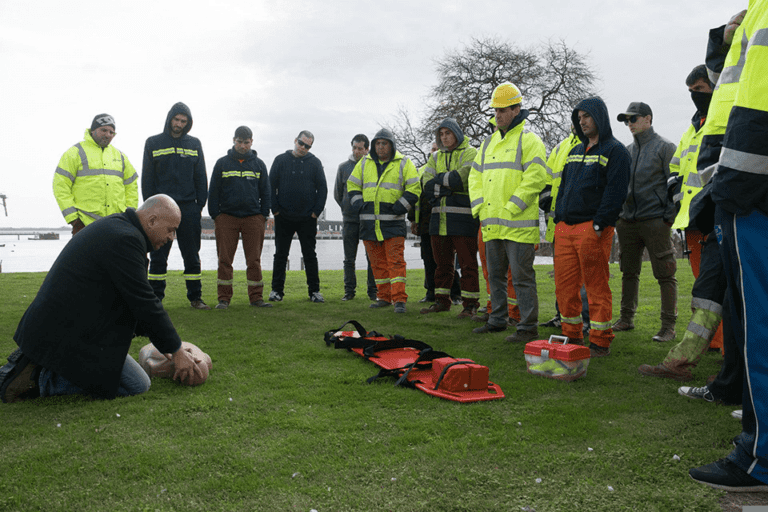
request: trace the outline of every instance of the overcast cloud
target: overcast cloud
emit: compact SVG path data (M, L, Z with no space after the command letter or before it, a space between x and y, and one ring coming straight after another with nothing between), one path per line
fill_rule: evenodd
M245 124L254 130L254 148L269 167L277 155L290 148L300 129L309 129L317 137L312 151L322 160L331 188L338 165L349 156L351 137L360 131L370 136L402 106L417 115L429 88L437 82L433 62L448 50L462 47L472 36L500 36L522 47L558 38L589 57L589 62L601 80L597 85L611 112L614 134L627 144L631 138L626 127L614 119L631 101L644 101L653 107L655 129L676 144L695 110L683 81L691 69L704 60L708 30L724 23L747 4L704 0L693 3L662 0L501 2L497 1L392 1L373 4L343 0L248 2L189 0L184 2L142 1L0 1L0 148L2 155L0 192L8 195L8 217L0 216L0 227L57 227L65 224L52 193L51 180L61 154L80 140L96 114L105 112L115 116L117 134L112 143L126 154L140 174L145 138L161 131L168 111L177 100L189 105L195 122L191 134L202 140L208 171L231 146L235 127ZM327 218L340 219L340 211L329 193Z

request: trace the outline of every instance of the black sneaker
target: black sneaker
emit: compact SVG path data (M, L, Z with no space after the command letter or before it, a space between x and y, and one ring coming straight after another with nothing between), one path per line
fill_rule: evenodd
M349 301L354 299L355 298L355 294L353 293L345 293L341 300L344 301ZM374 299L372 300L375 300L375 296Z
M217 306L216 304L215 309L220 309L224 310L229 308L230 302L225 300L219 300Z
M550 320L546 322L539 324L539 326L549 328L560 328L561 326L561 319L560 315L557 315Z
M711 487L731 492L768 492L768 485L745 472L734 463L724 458L709 464L696 468L689 469L689 475L696 481L710 486Z
M284 295L282 292L278 292L274 290L272 290L269 295L268 298L269 301L278 301L278 302L283 300Z
M699 387L682 386L678 388L678 393L683 396L693 399L700 399L704 400L708 402L714 402L715 398L707 386Z
M430 295L426 295L426 296L419 300L418 302L421 303L431 302L435 302L435 297Z

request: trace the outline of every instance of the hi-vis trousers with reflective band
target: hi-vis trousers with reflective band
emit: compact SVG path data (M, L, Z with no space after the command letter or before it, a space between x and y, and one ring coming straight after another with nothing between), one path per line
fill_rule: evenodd
M201 214L200 207L195 203L180 203L179 207L182 215L181 221L176 233L177 240L184 263L184 277L187 290L187 298L190 302L201 298L201 268L199 256L201 233ZM168 257L174 242L170 242L159 249L150 253L149 281L156 295L160 300L164 300L166 283Z
M581 224L569 225L561 222L556 225L555 232L554 264L556 295L561 314L563 335L573 339L583 339L582 328L580 288L585 285L588 298L591 328L589 334L590 342L602 347L609 347L614 337L611 326L612 314L612 294L609 285L609 261L614 232L614 228L609 226L604 229L600 237L594 232L592 220Z
M492 310L491 299L490 282L488 274L488 267L486 257L486 253L485 244L482 238L482 230L478 230L478 250L480 257L480 262L486 285L487 296L488 296L486 308L489 315ZM507 292L508 314L509 318L519 321L521 317L515 290L513 284L511 270L507 270Z
M218 300L230 301L233 295L233 270L232 265L241 233L247 268L246 272L248 296L249 302L263 300L263 290L262 269L260 260L263 247L266 221L264 215L256 215L239 218L221 212L215 219L215 232L218 257Z
M406 285L406 263L404 257L405 237L396 237L380 241L363 240L377 285L377 299L389 302L407 302Z
M685 231L686 244L689 251L689 262L695 279L699 279L702 255L702 251L705 235L699 230L690 229ZM714 336L709 343L709 347L714 348L723 349L723 328L721 322Z

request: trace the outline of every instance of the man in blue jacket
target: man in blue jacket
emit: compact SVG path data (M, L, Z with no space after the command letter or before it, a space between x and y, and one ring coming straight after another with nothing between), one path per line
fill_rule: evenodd
M320 292L319 272L316 251L317 220L324 209L327 196L327 184L323 168L319 159L309 152L314 142L314 136L310 131L302 130L294 142L294 148L276 157L270 170L269 177L272 193L271 204L275 226L275 252L273 265L272 288L269 297L269 301L283 301L287 262L294 232L298 235L304 261L309 298L312 302L321 303L325 301Z
M202 146L198 139L189 135L193 122L190 109L183 103L179 102L174 105L168 113L163 133L148 138L145 145L141 181L143 198L147 198L157 194L168 194L178 205L183 216L177 232L178 243L184 262L184 278L186 282L188 300L193 308L206 310L211 308L202 300L201 269L199 256L201 233L201 212L207 200L207 177ZM163 300L165 293L168 256L172 246L170 242L150 254L149 281L159 299Z
M240 126L235 131L233 148L223 157L218 160L212 172L209 192L208 211L214 221L218 258L218 303L215 309L228 309L233 293L233 273L232 264L241 234L247 267L246 273L249 302L252 307L272 307L263 298L262 270L260 260L263 246L266 219L269 215L271 195L269 180L265 164L251 148L253 142L252 131L246 126Z
M149 198L137 211L131 208L96 221L67 244L53 264L36 296L20 321L13 338L20 347L9 356L8 363L0 369L0 400L10 403L38 397L74 394L84 394L107 399L144 393L150 388L150 381L143 369L127 354L136 331L145 332L160 352L171 356L176 370L174 377L186 382L188 378L201 378L202 374L189 352L182 349L181 341L168 315L147 281L147 252L160 247L173 239L181 217L181 211L170 197L161 195ZM72 298L78 301L79 313L72 314Z

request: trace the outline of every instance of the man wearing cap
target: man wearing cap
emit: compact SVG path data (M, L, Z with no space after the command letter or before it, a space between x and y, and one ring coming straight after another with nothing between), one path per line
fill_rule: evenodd
M538 303L536 277L534 269L535 245L540 241L538 197L546 183L546 149L540 137L524 129L530 111L521 108L522 96L515 84L507 82L495 87L490 105L495 111L497 130L484 141L474 160L469 176L469 191L472 213L480 222L489 270L492 310L486 324L473 330L477 334L506 331L508 315L507 294L507 269L510 268L521 316L516 333L506 338L508 342L524 343L538 338Z
M581 101L572 112L571 120L580 143L569 152L559 180L554 180L551 195L555 206L554 263L556 298L562 317L562 333L575 343L583 343L580 288L584 285L588 297L591 328L589 332L591 357L608 357L614 336L611 328L612 308L612 295L609 283L609 260L615 224L627 194L630 159L629 153L623 144L613 137L607 107L600 97L591 97Z
M294 141L294 150L288 150L275 158L269 173L269 179L271 187L271 207L274 215L275 231L275 251L273 265L272 285L269 301L283 301L287 262L294 233L298 235L304 261L309 300L316 303L323 303L324 299L320 291L319 271L316 249L317 219L323 211L327 197L327 184L322 164L316 156L309 152L314 142L314 135L306 130L302 130Z
M232 263L241 235L247 265L246 274L249 304L256 307L271 307L270 303L263 301L262 269L260 260L264 241L266 219L269 215L271 192L266 166L251 147L253 142L252 131L246 126L241 126L236 129L233 140L234 145L225 156L218 160L212 172L209 190L208 211L215 224L215 231L218 259L218 302L215 309L228 309L233 295L233 274Z
M638 305L639 280L642 264L643 251L647 248L654 275L659 284L661 293L661 328L652 340L660 342L672 341L675 337L676 307L677 298L676 259L671 237L671 227L676 215L675 203L667 196L667 182L670 176L670 162L676 150L675 144L657 134L652 127L653 114L648 104L641 102L632 102L625 112L618 115L618 120L628 126L635 140L627 147L631 156L631 167L627 197L616 225L620 248L620 268L622 272L622 293L620 318L613 326L613 332L626 331L634 328L633 319Z
M346 161L339 165L337 172L334 189L334 199L341 209L343 218L342 233L344 252L343 268L344 272L344 295L341 301L348 301L355 298L357 283L355 265L360 240L359 233L359 214L351 207L347 187L347 181L356 164L369 150L369 138L363 134L356 134L351 141L352 153ZM367 263L367 290L370 300L376 300L376 287L370 262Z
M138 207L138 175L126 156L116 148L110 144L116 133L114 118L107 114L99 114L93 119L91 127L85 131L84 140L74 145L61 157L53 178L53 187L54 195L66 222L72 226L73 236L87 225L104 216L125 211L127 207Z
M372 140L372 151L357 163L347 183L351 205L359 212L360 224L360 237L364 242L377 285L377 301L371 304L370 308L383 308L395 304L394 313L406 313L406 263L404 257L404 247L406 232L406 215L414 206L419 197L420 189L418 173L414 164L397 150L393 134L388 129L380 129Z
M201 310L212 309L202 300L201 269L199 254L201 243L201 213L207 200L207 176L202 146L198 139L188 134L194 122L190 110L183 102L178 102L169 110L162 133L148 138L145 145L142 173L142 192L144 199L163 192L173 198L182 211L182 219L177 232L178 245L184 262L184 278L191 307ZM173 241L150 253L149 280L159 299L163 300L165 293L168 257Z

